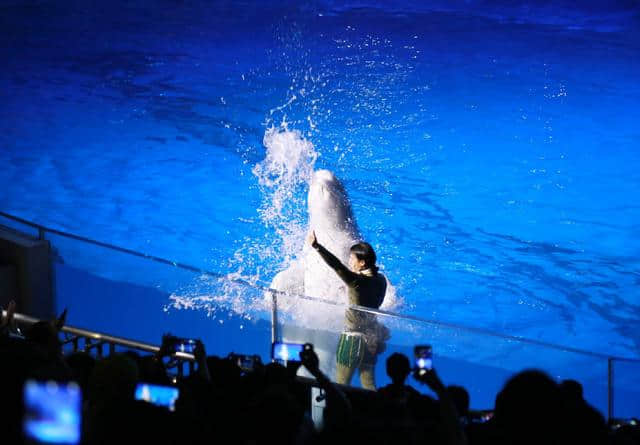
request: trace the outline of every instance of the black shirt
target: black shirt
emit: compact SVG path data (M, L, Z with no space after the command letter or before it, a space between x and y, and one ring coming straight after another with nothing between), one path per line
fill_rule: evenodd
M350 305L358 305L374 309L378 309L383 302L386 291L387 283L385 277L381 274L374 271L371 275L353 272L348 268L335 256L320 244L316 243L314 247L325 261L337 274L348 287L348 301ZM374 326L376 319L375 315L361 311L352 309L347 309L345 313L345 326L346 330L365 333Z

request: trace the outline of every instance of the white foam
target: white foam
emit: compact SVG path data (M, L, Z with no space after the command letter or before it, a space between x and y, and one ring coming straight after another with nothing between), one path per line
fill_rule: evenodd
M318 155L312 143L298 130L288 128L287 122L283 121L279 126L266 129L263 139L265 158L253 167L252 171L257 179L261 194L261 204L257 210L262 224L268 229L267 237L239 239L241 245L228 262L232 272L227 275L228 280L216 280L203 276L186 288L171 295L170 309L205 310L209 316L215 317L216 312L222 309L244 315L265 309L261 291L249 292L243 286L230 282L237 279L259 284L263 275L270 281L276 271L290 264L302 248L307 225L306 194Z

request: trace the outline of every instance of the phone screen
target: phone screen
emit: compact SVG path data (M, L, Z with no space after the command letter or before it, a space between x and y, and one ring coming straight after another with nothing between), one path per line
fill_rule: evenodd
M303 344L277 342L272 344L272 357L275 359L285 361L300 361L300 354L303 350L304 346Z
M76 383L43 382L28 380L24 386L24 397L25 415L23 423L23 430L26 440L32 443L55 444L76 444L80 443L81 427L81 390Z
M422 346L416 346L414 349L415 361L415 365L417 369L426 370L432 369L432 347L429 345Z
M190 339L179 339L174 345L174 352L191 353L195 352L196 344L196 340Z
M237 357L237 364L239 368L243 371L248 372L253 371L255 367L258 360L255 356L245 355L241 355Z
M135 395L135 400L142 400L155 405L167 408L171 411L175 411L175 403L179 396L179 392L178 388L144 383L140 383L136 386Z

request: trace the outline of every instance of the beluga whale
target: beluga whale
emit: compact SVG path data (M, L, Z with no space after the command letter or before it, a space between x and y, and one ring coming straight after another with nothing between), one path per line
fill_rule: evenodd
M269 288L279 291L277 297L278 317L277 336L280 341L300 343L312 343L319 357L322 370L332 378L335 374L337 342L344 327L345 306L348 302L346 286L334 271L327 265L316 251L306 244L285 269L276 274L271 283ZM345 188L339 179L329 170L324 169L314 171L311 176L307 198L308 224L307 230L315 232L318 241L346 265L348 261L351 246L363 240ZM398 304L395 289L387 279L387 289L381 309L390 309Z
M288 313L290 320L288 325L284 325L283 335L289 341L311 341L311 330L319 330L338 334L342 330L344 318L344 307L347 303L347 289L343 282L315 251L305 244L299 253L290 264L273 278L270 287L284 294L278 296L278 307ZM348 262L350 247L363 239L356 220L345 188L339 179L329 170L321 169L313 172L310 180L307 198L308 216L308 231L314 231L319 242L346 265ZM381 309L393 308L397 303L395 289L387 279L387 291ZM300 296L310 297L314 300L322 300L322 303L301 299ZM296 325L308 332L306 334L297 329L292 328ZM300 337L305 335L309 340Z

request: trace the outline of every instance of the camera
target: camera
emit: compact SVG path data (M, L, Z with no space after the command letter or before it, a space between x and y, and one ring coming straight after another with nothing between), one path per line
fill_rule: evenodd
M179 396L179 392L178 388L147 383L140 383L136 386L135 393L135 400L141 400L152 404L158 406L166 408L170 411L175 411L175 403Z
M59 383L52 381L45 382L41 381L27 380L23 388L25 415L23 422L23 433L27 442L36 444L55 443L76 444L80 443L81 427L81 390L75 382L65 383Z
M428 370L432 370L432 349L431 345L416 345L414 349L415 367L418 372L423 373Z
M229 359L233 362L244 372L251 372L258 366L263 365L260 356L254 355L230 354Z
M305 349L305 345L297 343L277 342L272 344L272 357L274 360L278 360L286 362L289 361L300 361L301 359L300 355Z
M172 340L173 348L173 352L190 353L191 355L195 351L198 341L194 339L186 339L176 338Z

